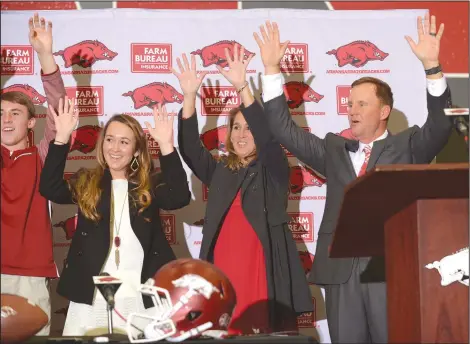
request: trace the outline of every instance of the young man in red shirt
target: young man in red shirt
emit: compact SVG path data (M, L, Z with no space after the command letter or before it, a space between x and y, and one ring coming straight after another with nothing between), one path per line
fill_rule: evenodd
M48 202L39 192L39 181L43 163L47 154L50 141L55 138L55 127L53 115L48 109L44 136L38 145L28 141L28 134L36 125L35 110L32 100L23 92L14 91L1 94L1 269L1 287L2 293L18 295L28 299L40 307L48 316L50 321L51 307L49 289L49 279L59 277L53 257L53 243ZM29 40L38 57L41 67L41 77L48 104L57 109L59 99L65 97L65 88L60 72L52 53L52 22L47 22L36 13L29 21ZM50 331L50 322L36 335L48 335Z

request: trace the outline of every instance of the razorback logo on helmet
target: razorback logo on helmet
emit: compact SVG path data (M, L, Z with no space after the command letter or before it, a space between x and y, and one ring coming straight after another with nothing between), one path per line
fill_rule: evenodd
M207 299L211 298L212 293L220 293L220 290L211 283L201 276L194 274L186 274L177 279L172 281L173 285L178 288L186 288L192 291L194 291L203 296Z
M93 155L87 155L88 154L95 150L97 142L101 129L101 127L96 125L85 125L78 128L72 132L71 139L72 144L70 148L70 152L78 151L86 155L84 156L72 156L70 155L66 158L69 160L95 160L97 156Z
M132 56L131 69L132 73L171 73L172 63L172 45L163 43L131 43L131 58Z
M337 60L339 68L349 64L357 68L364 66L367 62L376 60L383 61L389 54L381 50L373 43L369 41L354 41L345 45L338 47L340 48L329 50L326 54L335 56Z
M288 224L289 229L292 233L294 240L298 243L314 242L314 217L312 212L288 212L288 216L290 216L291 220Z
M290 190L292 194L297 194L301 193L304 188L312 186L318 187L322 187L326 183L326 179L318 175L314 170L307 166L297 165L299 166L292 166L290 169Z
M122 94L122 96L127 97L131 97L134 105L134 109L139 109L146 106L151 109L158 104L164 105L172 103L176 103L181 104L184 98L174 87L165 82L153 82ZM152 112L149 112L148 115L153 116ZM131 115L134 113L128 113Z
M30 98L34 105L40 105L44 104L47 100L45 96L41 95L36 89L31 86L27 84L16 84L3 88L0 93L5 93L13 91L17 91L22 93L26 95Z
M287 157L294 157L294 155L287 150L282 144L281 146L283 149ZM300 127L303 128L305 131L310 132L311 132L311 128L309 127Z
M28 133L27 139L28 147L30 147L34 146L35 142L34 141L34 130L32 129L30 129Z
M307 251L299 251L299 255L304 271L307 276L310 272L313 264L314 256L313 254Z
M61 56L64 61L64 67L68 68L74 65L77 65L84 68L90 67L98 61L104 60L111 61L119 54L111 50L104 44L97 40L85 40L53 53L54 56Z
M351 88L351 86L343 85L339 85L336 87L337 99L337 111L338 115L348 115L348 99L350 94Z
M300 328L313 328L317 326L316 321L316 299L312 296L313 309L315 309L311 312L307 312L297 317L297 326Z
M75 87L65 87L66 91L66 95L70 98L75 98L75 105L77 106L80 117L97 116L102 116L104 113L104 86L77 86Z
M163 212L160 216L163 229L164 234L165 233L167 241L168 241L170 245L176 245L177 243L176 236L175 219L175 215L165 213L164 215Z
M28 45L4 45L0 46L1 52L0 75L34 75L34 54L32 46Z
M241 99L239 95L234 87L224 86L217 86L213 87L207 86L202 86L201 93L201 115L206 116L210 116L229 115L230 111L235 108L239 107L241 104Z
M152 159L159 159L160 148L158 144L150 134L149 135L148 129L143 129L144 133L146 134L147 142L147 146Z
M302 104L313 102L318 103L325 97L313 90L310 86L303 82L295 81L291 81L284 84L283 88L286 99L288 105L291 110L299 108ZM291 115L325 115L325 112L298 111L291 111Z
M308 45L304 43L289 43L285 53L280 63L281 72L300 73L309 72L308 47Z
M66 240L72 240L73 237L76 231L78 218L78 214L74 216L70 217L63 221L61 221L53 225L55 226L52 227L58 228L62 228L66 236Z
M235 44L239 44L239 49L243 46L236 41L222 40L191 52L192 55L196 55L200 56L203 64L203 67L207 67L213 65L218 65L222 67L229 66L226 60L225 51L227 48L232 59L233 57ZM249 56L257 54L250 51L245 48L244 55L244 60L248 59Z
M208 151L212 151L216 150L217 151L227 152L225 145L226 136L228 131L228 125L223 125L206 131L200 135L201 141Z

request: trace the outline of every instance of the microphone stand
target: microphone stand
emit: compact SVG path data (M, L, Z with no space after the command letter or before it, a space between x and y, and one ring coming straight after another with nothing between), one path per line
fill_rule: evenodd
M113 306L110 302L107 302L107 306L108 324L108 334L113 334L113 327L112 312L114 308L114 304Z

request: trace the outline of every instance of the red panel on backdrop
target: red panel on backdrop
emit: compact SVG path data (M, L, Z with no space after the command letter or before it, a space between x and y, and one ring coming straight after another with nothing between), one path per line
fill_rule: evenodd
M75 10L77 9L76 5L74 1L1 1L1 10Z
M117 1L117 8L135 8L158 9L189 9L193 10L197 9L201 10L216 9L237 9L237 1L177 1L173 2L167 1Z
M337 10L370 10L393 9L429 9L431 15L436 15L438 23L445 23L445 28L444 35L441 42L441 63L446 73L469 73L469 66L468 68L469 36L469 12L470 4L467 2L452 2L448 1L434 2L426 1L404 2L358 2L354 1L346 2L337 2L335 1L330 4Z

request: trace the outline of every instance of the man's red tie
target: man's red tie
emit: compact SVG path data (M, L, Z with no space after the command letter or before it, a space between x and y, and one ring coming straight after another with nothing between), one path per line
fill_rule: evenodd
M370 157L371 153L371 147L367 145L363 148L363 152L365 153L365 159L363 164L359 172L358 177L363 176L361 175L365 174Z

